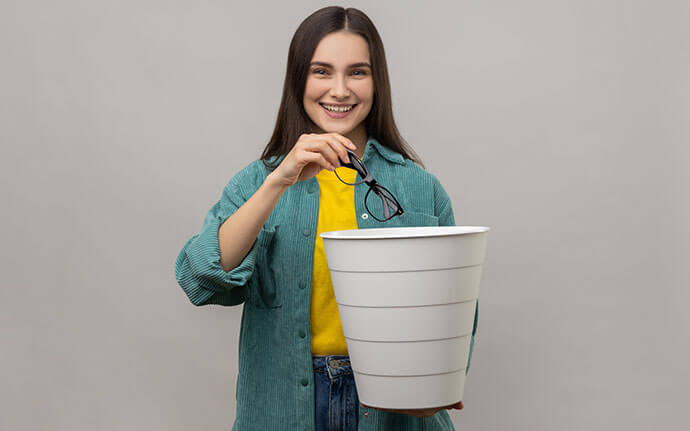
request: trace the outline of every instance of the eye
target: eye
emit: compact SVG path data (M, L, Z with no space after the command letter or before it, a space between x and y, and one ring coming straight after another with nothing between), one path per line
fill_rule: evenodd
M313 72L314 73L321 75L324 75L328 72L324 69L314 69ZM322 72L324 73L319 73Z
M354 76L362 76L366 75L366 71L362 70L357 70L353 71L353 74L357 74L357 73L359 74Z

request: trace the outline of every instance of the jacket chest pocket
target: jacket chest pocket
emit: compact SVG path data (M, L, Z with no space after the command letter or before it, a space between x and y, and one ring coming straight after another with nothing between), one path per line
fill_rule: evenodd
M278 281L278 263L275 258L275 247L274 243L275 231L275 227L263 226L257 238L257 248L258 246L254 275L252 278L248 297L248 301L257 308L278 308L282 306Z
M389 221L396 221L396 225L390 225L388 224L384 227L416 227L439 226L439 217L421 212L405 211L401 216L397 216Z

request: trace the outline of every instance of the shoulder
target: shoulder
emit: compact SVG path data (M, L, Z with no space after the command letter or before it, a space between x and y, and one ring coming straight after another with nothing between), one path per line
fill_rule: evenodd
M404 175L413 180L420 182L431 183L438 180L432 173L426 170L412 160L404 157L403 155L396 151L381 144L371 137L370 141L374 144L373 146L383 158L388 162L387 165L399 175Z
M435 213L438 214L451 205L450 197L446 190L443 186L437 175L423 168L410 159L405 159L405 177L407 178L417 186L428 192L433 198Z
M401 164L394 168L399 170L395 174L396 178L400 178L409 187L413 187L418 190L420 189L434 197L434 201L443 205L449 198L437 175L425 169L410 159L404 159L404 164Z
M412 181L415 182L424 184L435 189L440 186L440 182L437 176L431 172L425 169L410 159L404 159L404 163L399 165L396 169L400 169L404 175Z
M259 188L264 181L269 172L262 161L263 160L257 159L246 165L231 177L226 186L226 189L237 189L254 191Z

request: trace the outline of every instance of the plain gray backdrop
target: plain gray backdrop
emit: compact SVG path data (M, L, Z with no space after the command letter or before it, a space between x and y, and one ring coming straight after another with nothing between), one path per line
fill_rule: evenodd
M465 410L450 412L457 430L686 430L690 356L689 277L690 228L690 4L686 1L493 1L437 2L364 1L340 4L361 8L377 24L387 52L396 120L404 136L451 195L457 225L488 225L491 229L480 296L481 308L477 341L465 392ZM206 212L218 199L229 178L259 156L271 133L280 99L290 39L301 21L318 8L333 4L317 1L263 2L201 1L0 1L0 123L2 191L0 323L0 430L228 430L234 419L238 336L242 307L192 306L175 280L174 261L185 241L200 230Z

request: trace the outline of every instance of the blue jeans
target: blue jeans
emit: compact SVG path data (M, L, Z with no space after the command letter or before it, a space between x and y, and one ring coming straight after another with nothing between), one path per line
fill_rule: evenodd
M349 357L338 355L329 355L327 356L313 356L314 383L315 397L315 431L356 431L358 427L359 411L359 401Z

